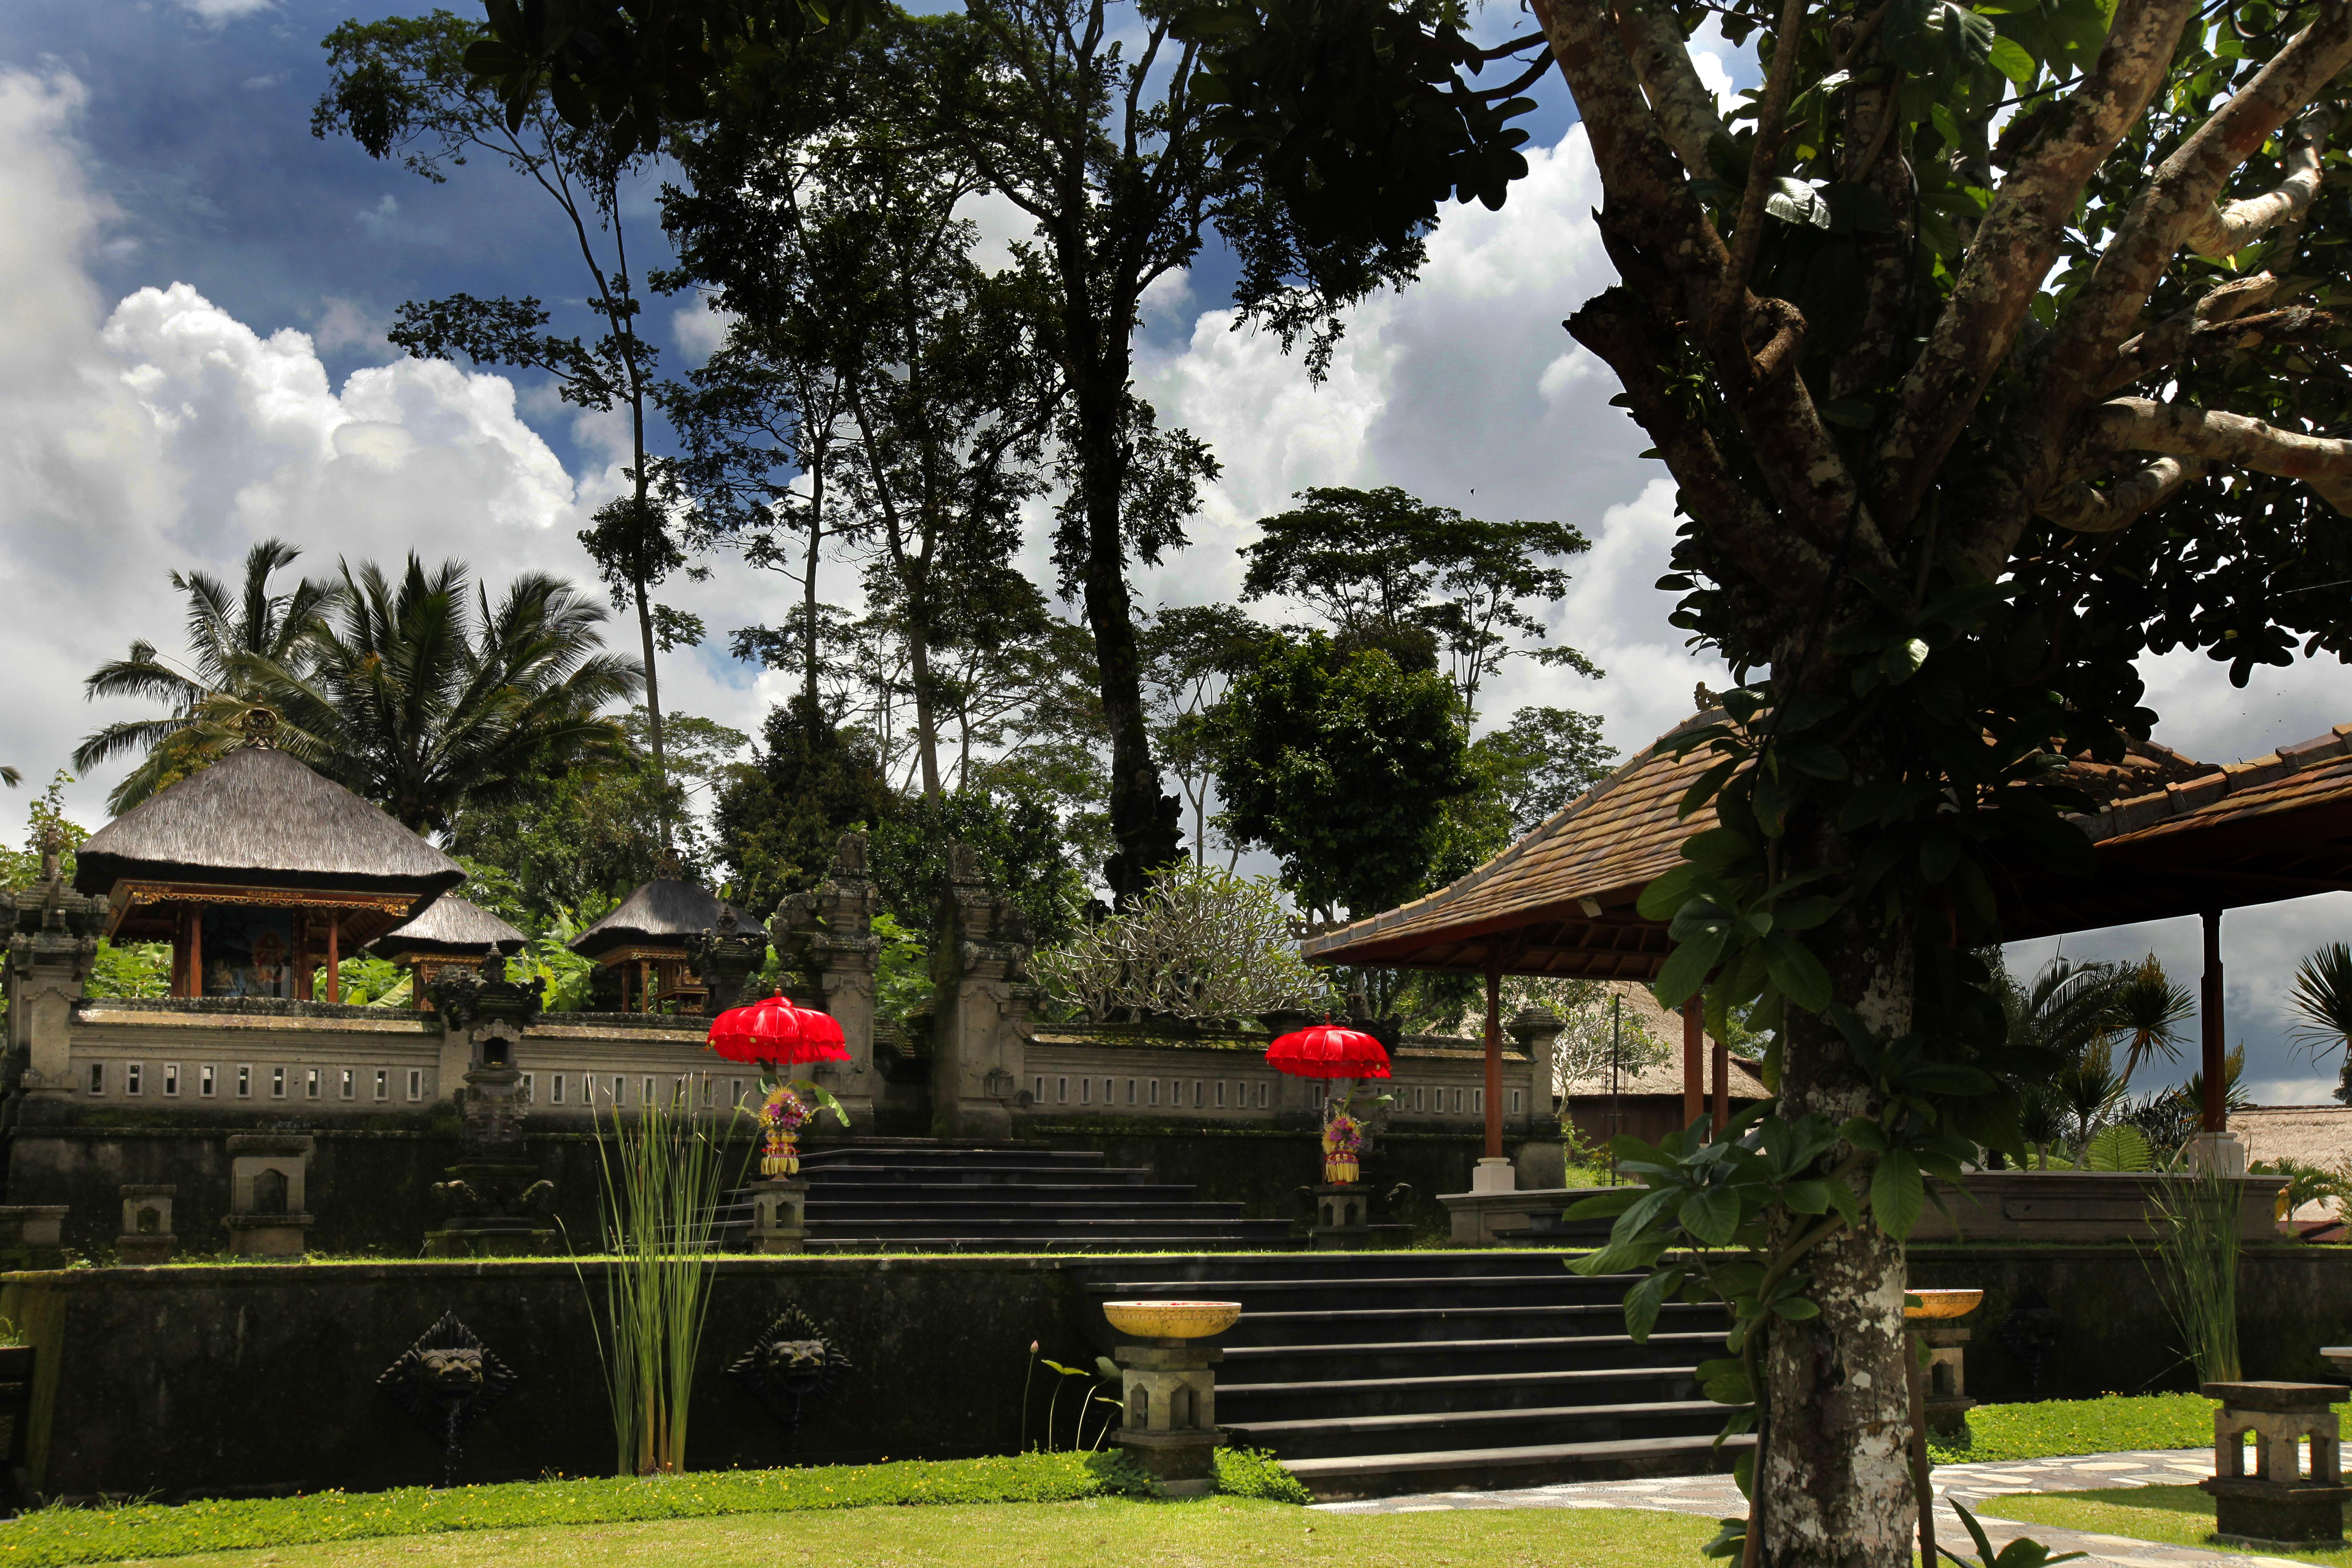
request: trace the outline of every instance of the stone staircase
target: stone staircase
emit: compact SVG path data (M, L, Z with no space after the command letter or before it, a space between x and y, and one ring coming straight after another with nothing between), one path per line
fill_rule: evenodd
M1299 1246L1288 1219L1245 1219L1241 1204L1200 1202L1192 1185L1153 1182L1147 1169L1108 1167L1099 1151L954 1148L909 1140L820 1149L803 1154L801 1173L808 1184L807 1245L809 1251L1065 1251L1273 1249ZM749 1203L736 1192L721 1209L719 1246L734 1246L750 1226Z
M1084 1284L1092 1300L1191 1298L1243 1301L1244 1318L1220 1340L1216 1415L1236 1446L1271 1449L1321 1500L1728 1470L1745 1438L1713 1447L1727 1411L1702 1396L1695 1367L1722 1353L1727 1317L1720 1309L1669 1305L1644 1345L1625 1335L1619 1304L1630 1278L1585 1279L1565 1269L1562 1254L1517 1250L1144 1259L1088 1268ZM1107 1346L1117 1336L1095 1316Z

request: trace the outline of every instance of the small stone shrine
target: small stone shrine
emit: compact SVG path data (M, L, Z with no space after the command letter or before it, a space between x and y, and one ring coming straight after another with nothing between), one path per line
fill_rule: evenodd
M2222 1403L2215 1417L2215 1475L2199 1485L2215 1498L2217 1539L2229 1545L2296 1549L2340 1546L2343 1541L2343 1508L2352 1491L2341 1483L2338 1419L2331 1407L2347 1393L2343 1384L2278 1382L2207 1383L2200 1392ZM2245 1444L2251 1436L2255 1447L2253 1473L2246 1473ZM2309 1470L2304 1473L2302 1447L2309 1445Z
M434 984L432 998L446 1030L461 1035L469 1043L469 1062L459 1095L461 1159L432 1190L443 1214L441 1225L425 1235L425 1251L434 1257L520 1256L553 1251L559 1239L547 1213L555 1191L527 1150L517 1093L520 1074L515 1064L515 1050L542 1005L542 982L520 984L505 978L505 958L493 952L475 971L446 970Z
M175 1184L123 1184L120 1189L122 1201L122 1233L116 1247L121 1262L137 1267L169 1263L177 1244L173 1229L173 1210L177 1189Z
M805 1251L807 1182L795 1176L756 1181L742 1190L752 1210L748 1249L756 1254L794 1254Z
M1112 1358L1121 1369L1122 1421L1115 1440L1150 1475L1153 1493L1169 1497L1205 1496L1215 1489L1215 1450L1223 1436L1215 1417L1213 1365L1222 1360L1222 1349L1202 1342L1229 1328L1242 1313L1239 1302L1190 1301L1117 1301L1103 1304L1111 1327L1141 1342L1118 1346Z
M231 1164L231 1212L226 1218L232 1255L244 1258L288 1258L302 1256L314 1217L306 1211L308 1170L314 1141L307 1135L240 1134L226 1140Z

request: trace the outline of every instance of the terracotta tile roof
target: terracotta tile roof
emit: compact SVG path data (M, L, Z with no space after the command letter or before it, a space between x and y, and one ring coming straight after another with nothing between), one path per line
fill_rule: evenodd
M2099 850L2099 874L2061 879L2021 866L1999 879L2008 940L2294 898L2352 883L2352 726L2240 764L2206 764L2153 742L2133 742L2121 763L2074 763L2067 778L2102 804L2098 814L2074 818ZM1310 962L1480 971L1496 955L1507 972L1650 980L1668 951L1663 929L1640 918L1632 907L1643 885L1678 862L1680 844L1716 823L1711 806L1677 819L1680 797L1717 758L1705 748L1676 758L1669 742L1694 726L1721 717L1713 711L1686 721L1493 859L1423 899L1308 939L1303 948Z

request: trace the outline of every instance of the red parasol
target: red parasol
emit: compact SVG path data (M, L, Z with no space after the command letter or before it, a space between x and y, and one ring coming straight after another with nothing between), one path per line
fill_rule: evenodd
M762 1066L851 1059L840 1025L830 1015L796 1005L779 992L775 996L722 1012L711 1023L707 1042L725 1059Z
M1267 1062L1286 1075L1314 1079L1386 1079L1391 1076L1388 1056L1377 1039L1368 1033L1327 1022L1276 1037L1266 1054Z

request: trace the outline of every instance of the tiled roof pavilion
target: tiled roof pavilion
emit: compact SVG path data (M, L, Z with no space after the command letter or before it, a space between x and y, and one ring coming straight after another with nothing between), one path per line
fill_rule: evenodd
M2121 765L2076 764L2068 773L2104 809L2074 819L2093 842L2099 869L2092 877L2059 878L2020 866L1997 879L2006 940L2227 910L2352 887L2352 723L2311 741L2237 764L2204 764L2155 744L2136 744ZM1496 958L1504 973L1651 980L1669 950L1664 925L1640 918L1633 905L1645 884L1677 863L1682 842L1715 824L1711 806L1677 820L1675 807L1688 786L1717 759L1704 747L1677 759L1669 745L1676 734L1721 715L1710 712L1688 720L1501 854L1454 883L1413 902L1308 940L1304 953L1312 962L1484 973Z

